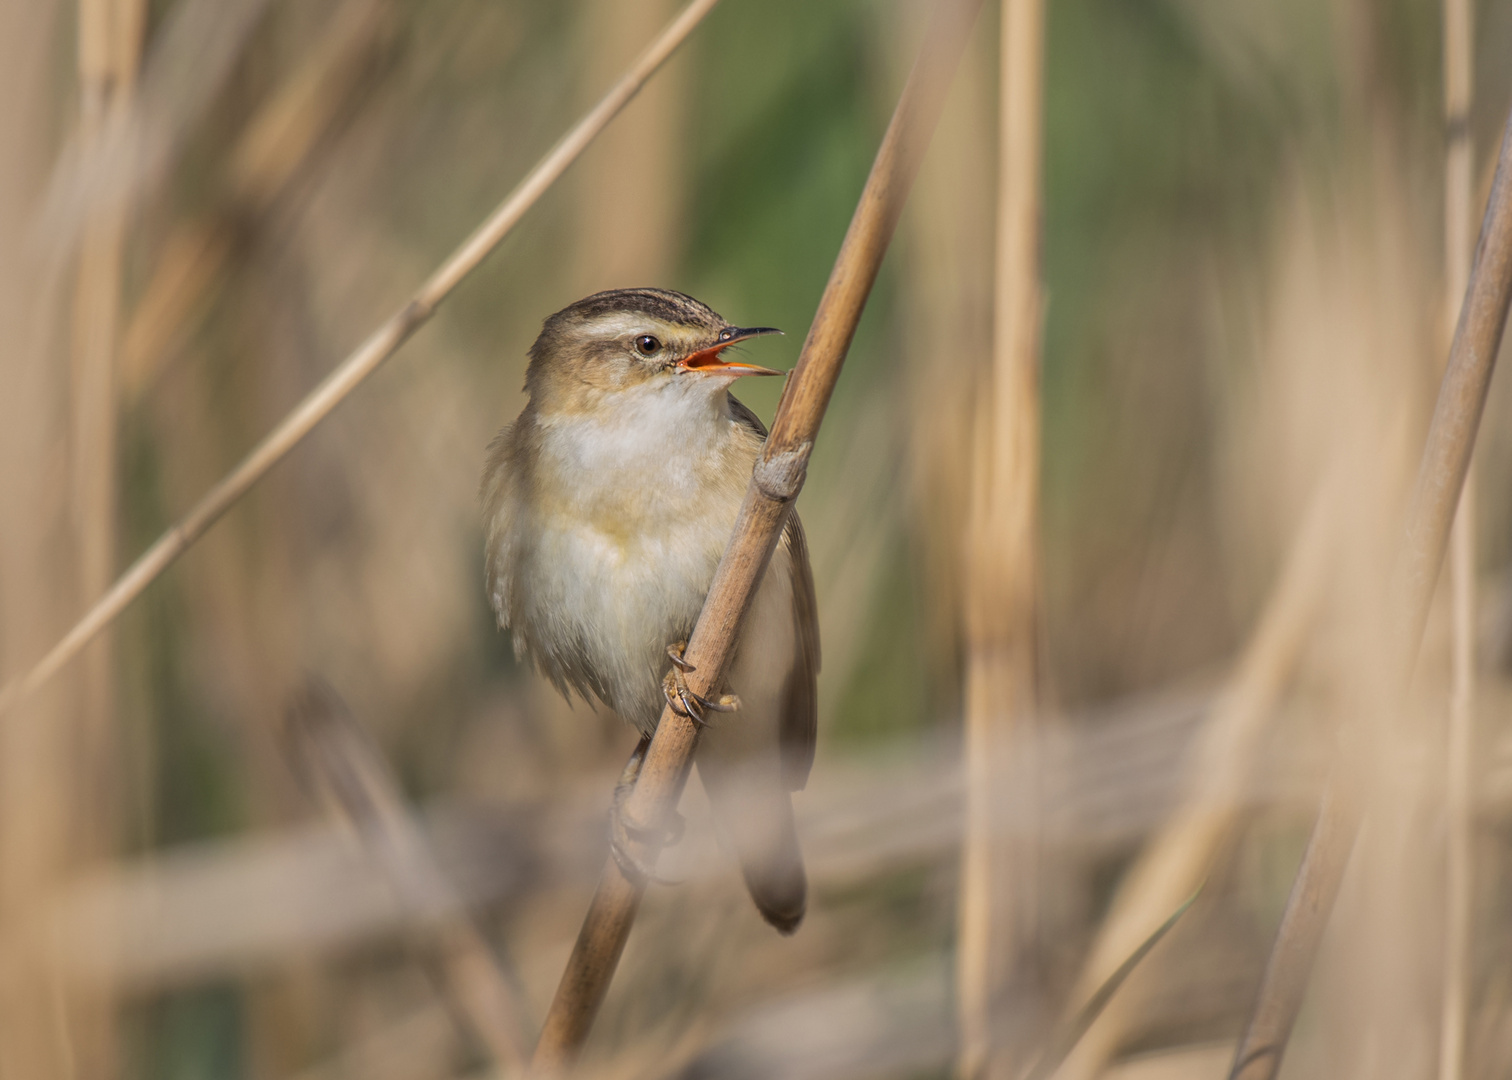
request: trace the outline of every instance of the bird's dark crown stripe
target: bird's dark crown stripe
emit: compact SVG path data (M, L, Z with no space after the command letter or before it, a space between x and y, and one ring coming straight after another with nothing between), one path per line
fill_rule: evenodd
M669 290L635 288L605 291L589 296L565 308L547 320L547 328L567 322L589 319L611 313L639 313L670 323L713 327L723 325L724 321L717 313L699 301L685 294Z

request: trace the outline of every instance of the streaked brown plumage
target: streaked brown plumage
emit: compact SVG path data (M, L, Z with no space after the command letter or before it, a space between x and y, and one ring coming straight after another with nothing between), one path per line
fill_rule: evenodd
M549 317L530 352L525 410L491 445L483 479L488 593L501 625L512 630L514 646L562 691L600 700L649 737L661 715L668 644L686 640L696 621L767 432L757 418L727 391L736 376L776 372L720 360L721 349L758 331L742 331L690 296L655 288L597 293ZM788 793L804 787L815 750L819 645L813 582L802 528L795 512L753 602L728 682L742 702L737 713L712 717L696 759L722 835L734 846L753 898L767 920L786 933L796 928L805 910L807 888Z

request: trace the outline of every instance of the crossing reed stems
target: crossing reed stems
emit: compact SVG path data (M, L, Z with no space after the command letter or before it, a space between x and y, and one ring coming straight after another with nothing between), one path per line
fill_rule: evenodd
M1316 620L1332 561L1342 474L1338 469L1321 483L1289 547L1284 564L1248 643L1193 748L1185 796L1127 872L1099 929L1069 1000L1073 1007L1089 1000L1167 912L1206 877L1225 839L1231 835L1245 807L1248 773L1278 701L1293 676L1307 635ZM1064 1080L1091 1080L1101 1074L1130 1027L1129 1003L1113 1001L1057 1074Z
M500 242L620 111L718 2L714 0L692 0L586 115L537 164L498 208L453 252L410 299L363 342L185 515L148 548L50 649L29 670L0 688L0 718L52 678L153 582L429 319L437 308Z
M798 360L784 390L772 427L685 655L692 667L686 679L693 693L717 696L737 643L740 626L805 479L807 462L839 373L962 52L981 0L957 0L940 4L875 159ZM533 1060L534 1071L549 1075L568 1067L589 1034L617 966L644 893L645 881L627 875L616 859L609 858L550 1007ZM628 820L653 826L666 820L682 795L698 739L698 725L668 708L664 710L633 790L622 810ZM632 853L641 865L653 867L660 851L654 842L636 842Z
M1405 693L1470 462L1512 295L1512 119L1509 115L1472 270L1421 461L1392 585L1396 624L1383 667ZM1358 718L1346 719L1346 751L1325 795L1262 979L1259 994L1236 1052L1229 1080L1270 1080L1276 1075L1305 992L1314 957L1349 859L1362 816L1359 778L1350 774L1364 754L1352 757L1348 749L1361 746Z
M396 777L341 698L323 681L312 678L287 711L287 731L297 765L322 789L333 809L354 828L403 904L426 951L436 953L444 989L466 1029L487 1050L497 1066L517 1075L526 1061L524 1009L513 985L477 924L471 919L408 808Z

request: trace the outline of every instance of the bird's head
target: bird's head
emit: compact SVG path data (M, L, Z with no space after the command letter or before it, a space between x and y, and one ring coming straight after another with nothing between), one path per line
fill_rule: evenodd
M531 350L525 386L536 407L546 412L585 411L611 404L618 395L628 391L661 389L702 399L724 391L735 378L748 375L781 375L780 371L723 358L724 350L742 340L779 331L769 327L734 327L704 304L684 294L667 290L639 288L600 292L575 303L549 317Z

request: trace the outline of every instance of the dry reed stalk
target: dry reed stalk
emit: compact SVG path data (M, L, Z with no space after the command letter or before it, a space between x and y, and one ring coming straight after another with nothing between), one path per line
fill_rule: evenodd
M919 639L927 646L931 681L943 689L960 684L964 597L962 559L973 477L960 463L973 460L974 408L982 399L976 378L962 377L962 357L981 357L984 370L992 355L992 315L995 236L981 225L993 215L996 201L997 42L985 37L965 54L954 91L916 185L912 206L902 226L907 236L903 355L908 356L906 394L909 410L911 504L908 519L918 541L922 595L938 599L923 610ZM834 640L865 619L839 620L836 633L824 626L826 671L836 671ZM953 695L942 695L936 710L941 716L960 711ZM871 580L852 570L854 559L846 547L845 574L855 580ZM835 609L835 587L830 584L823 617L830 619ZM822 543L826 531L815 521L811 543ZM855 452L858 463L876 459L876 451ZM911 43L918 27L909 25L906 36ZM824 557L816 551L815 565L824 565Z
M180 556L432 316L437 308L501 241L711 10L718 0L692 0L604 96L533 168L523 181L447 259L399 311L392 315L292 410L252 451L122 574L102 597L29 670L0 688L0 717L6 714L64 667Z
M1509 116L1472 270L1414 488L1392 585L1392 639L1381 666L1395 682L1398 701L1405 693L1465 479L1512 296L1512 120ZM1359 736L1359 718L1346 718L1344 754L1325 797L1285 909L1250 1018L1236 1050L1230 1080L1269 1080L1276 1075L1307 985L1313 959L1344 874L1362 818L1360 780L1349 769L1369 759Z
M287 711L287 730L300 766L316 780L334 809L355 829L429 945L438 952L447 992L469 1031L502 1068L518 1072L527 1062L526 1020L523 1005L480 929L468 915L408 810L402 792L379 752L333 689L314 678Z
M1069 998L1073 1007L1089 1000L1170 911L1205 880L1215 855L1245 808L1248 773L1277 700L1295 670L1306 635L1316 619L1327 579L1341 476L1337 472L1321 483L1289 548L1280 575L1231 679L1196 739L1186 773L1187 790L1181 803L1125 874ZM1057 1074L1063 1080L1094 1080L1108 1064L1128 1030L1131 1015L1128 998L1113 1000Z
M1440 1022L1439 1080L1462 1080L1464 1064L1473 886L1473 823L1472 800L1476 653L1474 595L1476 553L1474 473L1467 473L1454 525L1450 546L1451 671L1445 787L1446 847L1444 983ZM1464 294L1471 257L1473 149L1469 125L1473 91L1473 11L1470 0L1443 0L1446 151L1444 324L1451 327Z
M71 248L98 202L115 200L139 203L162 184L194 127L231 74L271 0L186 0L173 6L154 30L153 52L138 78L133 108L95 144L72 138L56 156L47 189L35 210L37 235L57 248Z
M103 592L114 576L116 537L117 358L123 263L128 206L118 200L95 205L80 235L72 317L70 440L70 500L77 551L79 600L83 602ZM110 124L121 122L131 106L145 17L145 0L80 0L78 11L78 64L80 84L80 137L91 146L99 143ZM111 685L112 655L104 642L92 651L79 689L84 698L82 713L91 729L90 746L108 725L113 695Z
M8 508L0 538L0 655L13 659L25 642L69 604L76 567L58 551L58 537L67 535L67 473L61 450L67 446L67 361L52 352L24 347L44 334L17 332L32 327L56 283L42 268L32 236L36 206L56 144L56 117L37 103L52 100L59 86L57 50L38 44L57 41L69 4L0 4L0 200L0 322L11 334L0 359L0 504ZM40 906L57 881L66 875L68 794L68 719L78 708L70 687L59 686L39 697L0 730L0 923L9 930ZM0 988L0 1073L44 1080L71 1074L56 1032L62 1015L51 974L41 963L8 964Z
M579 174L574 227L577 239L571 293L585 295L607 288L630 287L666 280L679 250L686 184L686 156L682 150L687 110L684 83L675 61L638 99L586 157ZM668 16L671 0L592 0L583 10L587 70L612 69L625 51L625 42L639 40ZM642 153L647 145L659 146L656 154ZM626 161L636 161L635 169L622 168Z
M1039 240L1041 223L1043 0L1003 0L1001 11L998 206L993 362L975 462L964 588L967 663L963 752L966 798L958 908L957 976L960 1040L957 1074L964 1078L1015 1070L1011 1061L993 1063L1000 1052L993 1037L996 1007L1014 969L1031 967L1038 936L1039 844L1035 828L1010 830L1011 841L998 826L1002 768L1016 756L1035 752L1038 700L1036 684L1040 441L1039 377L1042 298L1039 276ZM1023 801L1031 813L1037 800L1032 793Z
M919 57L900 98L865 185L797 363L785 387L771 430L686 652L689 688L700 695L718 694L735 648L741 623L805 479L808 458L859 319L896 225L981 0L957 0L937 6ZM533 1069L550 1074L571 1063L592 1026L630 932L646 883L627 877L613 857L607 862L548 1014L533 1062ZM681 797L698 739L698 725L666 707L624 810L628 820L652 824L665 821ZM643 865L654 866L660 850L654 843L637 843L634 854Z
M79 545L80 589L84 598L97 595L109 585L114 570L115 506L116 359L126 207L117 201L95 207L81 237L74 299L71 430L71 494ZM109 122L123 116L130 103L136 72L145 12L144 0L80 0L78 46L82 138L92 143L100 140ZM109 659L91 675L104 677ZM94 703L103 709L109 702L101 698Z
M162 243L151 275L132 311L121 342L120 398L126 408L136 403L168 363L171 354L186 335L192 316L206 305L232 251L234 241L227 231L197 223L176 227Z
M69 496L77 573L74 603L83 603L105 591L116 572L117 522L117 367L124 261L130 206L123 200L103 200L92 207L79 236L72 316L69 429ZM68 843L62 858L77 866L111 850L113 825L118 819L112 766L115 760L115 658L108 641L98 641L84 657L65 737L75 744L74 767L57 770L53 778L68 821ZM131 107L141 51L146 12L145 0L78 0L78 67L81 111L79 137L89 145L99 145L109 128L121 124ZM114 1072L114 1003L104 994L74 991L59 1000L68 1020L68 1068L88 1077Z
M346 108L386 33L388 11L382 0L346 0L325 25L293 75L255 115L231 152L224 200L207 220L181 225L163 242L157 264L125 331L121 347L122 397L128 405L152 382L169 358L175 339L183 335L190 317L212 294L241 231L269 208L307 161ZM86 595L102 592L108 580Z

